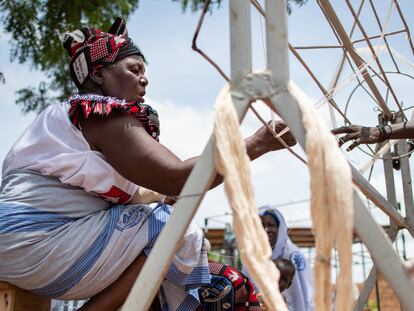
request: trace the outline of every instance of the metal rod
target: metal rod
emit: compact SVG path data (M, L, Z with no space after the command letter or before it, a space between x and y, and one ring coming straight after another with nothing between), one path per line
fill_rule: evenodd
M292 53L302 65L316 84L323 94L327 99L329 103L344 119L346 121L351 124L351 122L338 106L332 97L332 95L320 82L301 57L294 48L290 45L289 44L289 48Z
M414 227L414 210L413 193L411 175L410 165L408 157L403 157L399 159L401 172L403 193L404 197L405 214L406 216L405 220L408 227ZM407 154L407 140L400 140L397 145L397 149L399 154ZM410 232L413 237L414 235Z
M205 4L199 19L194 35L192 41L192 49L198 53L210 63L220 74L226 81L229 81L229 79L222 69L205 53L200 49L198 48L197 43L198 35L201 29L201 27L204 21L204 18L208 10L209 5L211 1L212 0L206 0Z
M364 64L364 67L359 67L355 69L353 64L349 57L348 52L347 54L346 49L344 49L343 58L345 58L353 72L354 72L354 75L360 85L362 83L357 75L362 73L362 69L367 67L371 70L373 71L373 69L368 65L370 64ZM337 39L338 42L342 44L342 42L339 36L338 35L336 30L324 8L321 4L320 2L317 2L319 6L334 34ZM362 0L359 7L358 12L358 17L361 12L365 1L366 0ZM354 19L354 21L350 32L350 39L356 27L356 23ZM362 87L364 91L366 91L369 96L373 98L374 102L378 103L372 95L363 87ZM349 124L352 124L345 118L344 117L345 121ZM345 61L343 59L342 63L342 67ZM343 67L338 68L338 69L342 70L342 68ZM332 88L330 88L331 92L332 94ZM372 148L368 146L369 150L370 149ZM337 72L340 73L341 71Z
M406 227L404 218L396 211L393 205L389 202L369 183L359 172L355 167L350 164L352 172L354 184L359 188L364 195L378 207L388 216L396 223L399 228L404 228Z
M338 84L340 76L341 76L347 55L345 51L343 51L341 59L337 67L334 75L331 81L329 88L329 91L332 95ZM329 105L329 109L334 129L335 128L337 127L336 120L335 116L333 112L332 105ZM356 22L354 20L349 36L351 39L356 26ZM357 13L358 17L361 12L364 4L364 0L361 3ZM322 10L324 14L326 19L326 13ZM355 76L357 77L356 73ZM351 68L353 68L352 65Z
M364 255L364 247L362 242L360 241L359 243L361 251L361 262L363 273L363 278L366 279L366 265L365 261L366 259Z
M393 54L391 50L387 39L384 33L382 32L384 31L379 17L376 9L372 0L369 0L370 4L379 28L381 32L381 36L383 39L386 45L388 51L395 67L397 72L399 72L399 68L396 62ZM368 40L371 40L371 38L368 38Z
M379 290L378 279L375 284L375 290L377 305L378 311L381 311L381 306L380 295Z
M317 0L320 2L337 32L346 50L349 54L357 66L362 69L362 74L382 110L383 110L385 116L390 120L392 116L391 112L386 104L379 91L367 70L365 68L365 64L353 47L352 43L330 3L329 0Z
M345 0L349 9L357 24L359 29L363 35L376 63L378 67L385 82L385 84L388 88L396 104L400 111L402 111L402 108L394 91L383 68L381 63L379 60L375 50L374 49L363 26L362 25L349 0ZM386 101L384 105L387 105Z
M343 58L344 56L349 65L354 73L357 80L360 85L362 83L361 82L357 74L357 71L360 75L362 68L368 68L372 71L381 79L381 77L377 74L375 72L372 67L368 64L364 63L364 67L358 67L357 70L354 67L346 51L346 49L344 49ZM321 4L320 2L317 2L320 8L332 30L339 43L343 43L338 35L336 30L324 8ZM350 33L349 38L351 38L354 31L356 27L356 21L354 20ZM362 10L365 0L362 0L359 7L357 15L359 16ZM372 97L377 104L379 104L378 103L368 91L363 87L364 91L366 91L370 97Z
M307 165L307 163L305 159L304 159L298 154L289 146L278 136L280 134L275 133L273 129L266 122L260 115L255 108L251 105L250 104L250 109L256 116L267 128L274 136L277 140L278 139L285 148L285 149L289 150L289 152L299 160L306 165Z
M358 82L361 86L362 83L356 73L361 73L362 68L369 68L374 74L377 77L383 82L385 83L384 79L367 63L364 62L364 67L359 67L358 65L358 70L355 69L345 49L344 48L344 52L343 56L345 57L351 68L354 72L358 81ZM343 42L342 41L338 35L336 30L329 17L324 8L319 1L317 2L321 9L333 32L339 43ZM362 0L359 7L357 14L357 16L359 16L362 10L365 0ZM350 32L349 38L351 38L356 26L356 22L355 19ZM362 87L365 92L379 105L378 101L368 92L365 87ZM362 61L364 60L358 54L357 56L361 58L361 62Z
M315 49L341 49L344 47L341 45L323 45L319 46L295 46L294 49L298 50Z
M372 67L367 64L365 64L365 62L363 67L358 67L356 71L353 64L349 57L349 56L346 49L344 47L344 53L343 55L346 59L349 65L354 73L357 80L360 85L361 83L359 76L358 78L357 72L358 70L358 74L362 74L362 70L364 67L364 69L368 68L375 73L375 72ZM343 43L341 39L337 33L336 29L333 24L325 9L319 1L317 2L326 19L339 43ZM351 38L352 35L356 27L356 22L354 19L349 38ZM360 6L358 10L358 17L361 12L365 1L366 0L362 0ZM369 96L373 98L374 102L379 105L376 99L363 87L363 89ZM379 75L376 76L380 77ZM358 57L360 57L359 54Z
M387 198L388 202L393 206L396 211L398 211L398 205L396 192L395 187L394 171L393 166L393 162L390 149L384 154L383 164L385 179ZM390 230L398 232L399 229L397 224L390 217ZM379 116L379 123L382 124L383 122L382 118L383 117ZM395 237L397 234L395 232Z
M407 23L405 19L401 9L397 0L393 0L400 17L407 33L407 38L413 54L414 56L414 46L411 38L411 34Z
M368 38L369 40L378 39L382 37L383 36L385 37L394 35L402 33L404 33L407 31L404 29L402 30L401 30L385 33L380 35L370 36ZM366 38L362 38L360 39L352 40L352 42L353 44L362 42L366 41Z
M403 259L406 260L407 260L407 256L406 243L404 232L405 231L401 231L401 237L403 249L402 252L403 250Z

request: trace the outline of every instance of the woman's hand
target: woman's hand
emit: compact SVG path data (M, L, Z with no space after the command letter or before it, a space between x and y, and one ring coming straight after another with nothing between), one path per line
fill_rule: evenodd
M177 201L177 197L175 196L166 196L166 198L165 198L163 203L169 205L173 206L176 202Z
M266 126L262 126L254 135L260 139L262 145L266 147L267 151L273 151L282 149L286 148L280 143L280 141L274 137L272 133L268 130ZM289 130L280 137L288 146L294 146L297 142L293 136ZM285 123L281 121L275 121L275 133L279 133L287 127Z
M334 135L343 134L347 134L339 138L339 146L341 146L348 141L353 140L353 143L347 148L347 152L353 149L357 146L361 144L372 144L381 142L383 137L378 127L365 127L357 125L352 125L348 126L345 126L333 129L332 132Z

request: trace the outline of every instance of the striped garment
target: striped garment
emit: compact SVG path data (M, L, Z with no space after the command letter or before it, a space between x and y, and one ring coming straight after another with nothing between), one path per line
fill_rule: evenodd
M62 183L82 188L86 191L98 194L104 199L115 204L123 204L129 201L136 192L139 186L125 178L120 174L108 163L104 154L91 148L81 132L72 122L69 115L70 108L75 109L75 105L71 106L71 100L77 103L85 101L106 102L113 102L115 98L88 94L90 95L75 95L64 102L51 105L42 111L22 134L5 157L2 169L2 177L4 178L11 172L17 170L28 170L38 172L43 175L57 177ZM118 100L116 108L124 110L127 102ZM100 113L94 110L88 113ZM107 117L108 113L102 116Z
M3 177L0 193L0 279L41 295L62 299L81 299L93 296L115 281L140 253L148 254L172 211L171 207L163 204L141 205L116 205L104 200L97 194L60 182L57 178L26 170L16 170ZM199 304L197 288L204 284L210 283L210 277L202 230L192 223L183 239L183 245L176 255L161 287L159 296L163 304L163 310L195 310Z
M138 190L139 186L123 177L107 161L104 154L91 148L73 118L92 107L90 113L100 113L99 108L105 107L104 119L114 108L132 114L150 127L159 123L155 112L142 115L132 109L134 107L122 100L93 94L78 94L61 103L51 105L42 111L22 134L7 155L3 163L0 195L0 279L42 295L64 299L81 299L95 295L117 279L142 251L147 255L172 211L170 206L160 204L144 205L125 205ZM183 239L184 243L176 255L159 293L164 297L163 304L164 310L194 310L199 303L196 288L210 281L210 277L201 229L192 224ZM94 105L85 105L91 101Z

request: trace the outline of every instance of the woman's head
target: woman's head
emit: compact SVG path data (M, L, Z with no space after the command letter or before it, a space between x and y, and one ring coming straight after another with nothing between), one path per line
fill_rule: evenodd
M271 211L265 211L263 215L261 217L262 224L267 234L269 241L269 242L272 247L276 245L277 240L278 236L278 231L280 222L276 215Z
M137 55L132 55L121 59L112 64L99 68L91 72L90 77L91 82L99 87L102 94L106 96L111 96L123 99L127 101L135 101L144 102L143 98L146 92L146 88L148 81L145 75L145 66L143 58ZM92 84L89 81L88 84Z
M87 89L107 96L112 96L131 101L143 101L142 97L145 95L145 88L148 83L145 74L144 56L127 35L126 25L123 19L118 17L108 32L103 32L98 29L88 28L84 28L69 33L65 33L63 45L67 50L71 59L70 64L70 71L71 77L79 90Z
M259 214L262 220L262 224L267 234L269 241L269 243L272 248L272 259L281 258L288 244L289 239L288 234L287 226L284 218L282 214L276 208L269 205L259 207Z

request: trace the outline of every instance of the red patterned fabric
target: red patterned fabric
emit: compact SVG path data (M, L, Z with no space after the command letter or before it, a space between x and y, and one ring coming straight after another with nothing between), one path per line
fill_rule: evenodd
M66 32L63 37L63 45L67 50L71 59L70 64L70 74L72 79L79 89L87 78L92 70L98 66L113 63L117 60L130 55L138 55L144 58L138 47L133 44L131 39L127 35L127 31L125 21L121 18L117 18L111 28L108 32L104 32L98 29L90 28L84 28L70 32Z
M158 115L156 111L150 106L137 101L133 102L128 102L112 97L86 94L88 95L76 95L68 99L70 104L69 115L71 121L74 126L81 130L81 125L79 121L80 114L82 114L84 118L88 118L91 113L103 116L107 116L115 109L119 111L122 111L136 118L144 125L146 130L154 139L159 140L160 129Z
M213 262L209 262L210 273L214 275L224 276L232 283L234 291L234 303L233 310L238 311L262 311L260 304L259 300L258 300L252 283L245 275L235 268L231 266L223 264Z
M130 195L114 185L110 188L110 190L105 193L98 194L106 200L117 204L123 204L127 202L131 197L131 195Z

